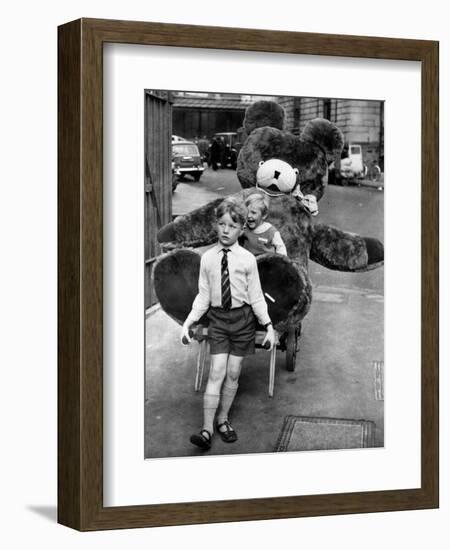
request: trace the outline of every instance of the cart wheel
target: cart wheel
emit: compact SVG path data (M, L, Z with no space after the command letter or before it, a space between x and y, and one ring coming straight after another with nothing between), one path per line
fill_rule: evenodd
M295 327L289 327L288 332L286 346L286 367L287 371L292 372L294 371L296 366L297 344L297 331Z

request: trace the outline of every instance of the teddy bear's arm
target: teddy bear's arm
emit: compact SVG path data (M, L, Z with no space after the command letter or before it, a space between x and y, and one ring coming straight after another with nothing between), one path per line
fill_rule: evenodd
M178 216L174 221L165 225L158 231L157 238L158 242L164 244L164 248L167 250L184 247L197 247L209 245L217 241L216 222L216 209L224 199L223 196L213 200L199 208L183 215ZM257 193L264 194L253 188L243 190L228 196L227 198L234 198L240 201L245 200L250 194Z
M383 245L379 240L368 237L362 237L358 235L342 231L333 227L322 224L317 224L312 227L312 240L310 252L310 259L330 269L342 271L358 272L374 269L382 265L384 261L384 249Z
M184 215L179 216L172 222L165 225L158 231L157 238L159 243L164 243L166 248L193 247L205 246L214 243L217 239L217 234L215 228L215 210L223 199L218 198L197 209L190 212Z

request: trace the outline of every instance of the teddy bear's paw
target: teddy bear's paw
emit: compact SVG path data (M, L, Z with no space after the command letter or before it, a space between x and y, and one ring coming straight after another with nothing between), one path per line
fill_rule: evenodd
M176 227L174 222L170 222L162 227L158 232L157 239L159 243L171 243L175 242L177 238L177 234Z
M191 309L193 302L198 291L198 281L200 266L200 255L192 250L179 249L160 256L155 264L152 275L155 292L163 310L172 318L176 321L181 324L185 321Z
M377 239L368 237L362 237L365 242L367 251L367 267L360 271L367 271L378 268L384 264L384 247L382 243Z
M310 259L330 269L341 271L358 272L367 271L376 268L383 264L384 253L384 249L382 244L379 240L368 237L362 237L358 235L342 231L336 228L322 224L316 224L313 228L313 238L310 251Z
M167 246L168 243L173 246L186 247L196 247L205 246L213 243L216 239L217 234L215 229L216 221L215 210L224 198L220 197L209 202L197 209L183 215L178 216L175 220L165 225L158 231L157 238L158 242Z
M299 268L296 263L285 256L272 253L268 253L257 257L258 270L262 289L268 308L269 315L274 325L287 320L288 316L295 312L302 318L307 311L311 300L311 286L306 271Z
M376 263L382 262L384 259L384 247L382 243L378 240L373 238L368 237L364 237L364 241L366 242L366 246L368 255L368 264L370 265Z

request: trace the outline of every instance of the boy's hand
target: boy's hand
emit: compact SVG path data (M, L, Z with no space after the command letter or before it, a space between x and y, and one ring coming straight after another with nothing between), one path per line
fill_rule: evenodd
M181 341L183 345L187 345L190 344L192 337L192 332L190 329L190 325L185 322L182 327L181 336L180 334Z
M275 343L275 335L274 330L272 325L268 325L267 332L265 337L262 343L262 346L266 348L268 351L272 350ZM269 348L265 346L266 343L269 344Z

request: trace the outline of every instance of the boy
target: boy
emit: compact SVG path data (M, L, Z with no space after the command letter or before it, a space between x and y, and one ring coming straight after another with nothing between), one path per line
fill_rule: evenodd
M192 434L190 442L204 450L210 450L214 428L214 419L217 411L216 427L223 441L229 443L237 441L237 435L228 419L228 414L237 391L243 356L254 353L255 341L255 314L260 324L266 328L267 333L263 343L268 342L271 350L274 343L274 332L261 287L255 257L238 244L238 237L242 235L247 213L244 205L238 201L230 198L224 200L218 207L216 212L218 243L202 255L199 278L199 291L194 301L191 311L182 328L181 339L190 342L189 329L207 310L210 323L208 333L210 342L211 362L209 375L203 401L203 426L199 434Z
M287 256L286 248L278 230L271 224L265 221L268 214L268 206L267 199L261 195L256 193L248 196L245 203L248 210L247 217L246 226L242 240L242 246L256 256L269 252L275 252L279 254Z

